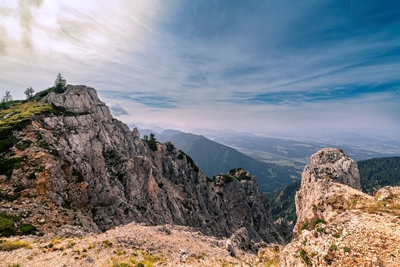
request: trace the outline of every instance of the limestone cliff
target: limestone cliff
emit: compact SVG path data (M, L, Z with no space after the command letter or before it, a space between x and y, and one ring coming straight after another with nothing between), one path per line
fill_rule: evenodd
M329 198L332 191L328 186L331 182L335 182L347 185L353 188L360 190L360 178L358 170L357 163L345 155L342 150L338 149L325 148L310 156L311 165L306 165L302 173L301 186L300 190L296 194L295 199L297 220L297 224L295 225L294 232L297 233L299 229L299 226L313 218L319 218L328 219L331 215L330 210L333 208L325 203L327 198Z
M306 166L302 175L301 188L296 194L296 209L298 220L295 229L295 237L284 249L281 254L281 261L279 266L283 267L296 266L397 266L400 255L400 187L383 188L376 193L375 198L359 191L360 187L360 180L356 163L345 155L340 149L332 149L328 148L311 155L311 164Z
M0 196L2 212L22 215L22 222L34 225L42 232L56 232L68 225L75 225L76 229L88 232L104 231L114 226L132 222L145 223L149 225L171 224L191 226L206 234L221 237L228 237L236 232L236 236L242 233L247 239L247 249L255 249L260 241L282 243L284 239L275 229L270 217L267 199L258 191L256 179L242 169L225 176L218 177L213 181L207 179L191 159L171 143L150 143L140 139L137 129L130 131L127 125L113 118L108 108L98 97L95 89L84 86L69 86L64 94L49 93L39 105L48 105L51 112L33 114L23 127L13 130L12 133L15 144L2 154L3 157L16 158L20 160L9 173L0 177Z

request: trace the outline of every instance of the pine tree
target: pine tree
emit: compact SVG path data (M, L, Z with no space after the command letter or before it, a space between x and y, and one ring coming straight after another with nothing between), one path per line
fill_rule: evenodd
M55 93L63 93L65 91L67 83L66 78L65 80L60 72L57 76L56 80L55 81Z
M36 91L31 87L30 87L26 89L24 93L25 93L27 99L29 99L33 97L33 93Z
M10 108L10 104L9 102L13 100L12 95L11 97L10 91L6 91L0 103L0 110L8 109Z
M1 102L5 102L6 103L13 100L13 98L11 94L10 95L10 91L6 91L3 97Z

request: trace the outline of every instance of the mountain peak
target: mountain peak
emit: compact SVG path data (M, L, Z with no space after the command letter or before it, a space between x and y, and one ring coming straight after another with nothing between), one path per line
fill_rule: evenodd
M42 101L53 105L57 108L69 112L77 114L81 114L96 113L101 115L104 119L109 120L113 119L109 109L104 102L100 100L95 89L84 85L68 85L64 93L58 94L52 92L46 96Z

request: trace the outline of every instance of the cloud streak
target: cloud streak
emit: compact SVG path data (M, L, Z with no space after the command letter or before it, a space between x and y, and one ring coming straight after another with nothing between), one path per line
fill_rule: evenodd
M400 68L400 2L389 0L383 5L371 0L364 1L362 5L356 1L288 1L201 1L121 0L110 3L103 1L44 1L19 2L10 1L0 5L0 70L0 93L10 89L16 98L22 97L26 87L32 86L37 91L52 85L55 75L60 71L72 84L86 84L97 89L107 103L116 103L113 113L128 123L137 121L154 122L162 121L189 127L194 123L201 123L203 127L246 129L253 128L259 130L272 128L291 129L292 125L309 129L335 119L334 110L339 118L345 128L364 129L369 125L399 131L400 124L397 118L400 82L398 75ZM321 119L309 120L310 116L317 113Z

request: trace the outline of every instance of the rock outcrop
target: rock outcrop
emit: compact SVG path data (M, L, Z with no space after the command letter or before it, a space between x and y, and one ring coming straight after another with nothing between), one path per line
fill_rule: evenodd
M246 249L257 249L260 242L269 242L282 243L284 238L279 235L271 221L268 200L259 192L255 178L242 169L211 181L207 179L191 159L171 143L163 144L141 140L137 129L131 131L128 126L113 118L108 108L98 97L95 89L84 86L69 86L63 94L50 93L43 100L45 104L38 103L38 105L51 105L51 113L34 114L24 128L12 132L18 143L3 154L7 157L17 157L23 161L14 167L10 175L0 181L1 205L6 213L27 214L21 221L34 225L42 232L57 232L68 224L87 232L98 232L107 230L114 226L134 222L152 225L170 224L190 226L196 228L204 234L220 237L228 237L239 231L246 239ZM237 246L242 247L241 242L236 240Z
M341 149L325 148L313 154L310 158L310 165L306 165L302 173L301 186L300 190L296 194L295 199L296 207L297 223L294 229L294 233L298 233L299 227L303 222L308 221L312 218L319 218L330 219L325 217L330 216L329 210L330 206L326 206L326 199L329 198L332 191L327 185L332 182L340 183L359 190L361 189L360 182L360 178L357 165L354 161L345 155Z
M400 255L400 188L384 188L378 191L374 198L360 191L360 181L356 163L343 154L341 150L328 148L320 151L311 156L311 164L306 166L302 175L301 188L296 194L296 207L298 219L295 228L295 237L283 250L281 254L281 261L279 266L283 267L296 266L398 266L398 259Z

